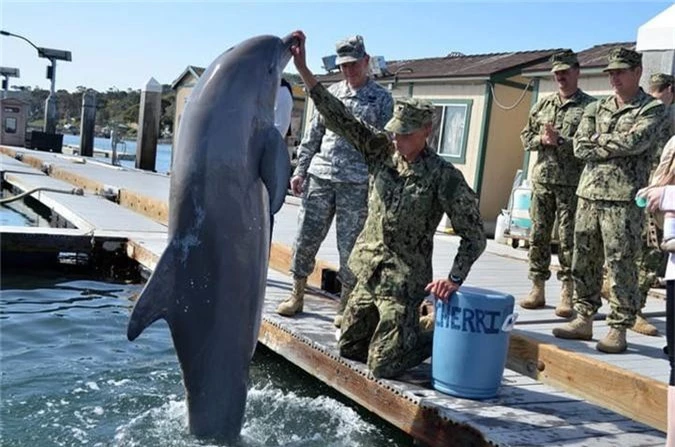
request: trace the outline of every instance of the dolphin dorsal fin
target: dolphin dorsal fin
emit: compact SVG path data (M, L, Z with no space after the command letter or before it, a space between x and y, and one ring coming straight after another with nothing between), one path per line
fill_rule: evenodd
M152 274L137 300L128 324L127 336L129 341L136 339L143 331L147 327L156 321L162 318L166 320L168 316L168 311L174 287L176 250L176 245L170 243L165 250Z

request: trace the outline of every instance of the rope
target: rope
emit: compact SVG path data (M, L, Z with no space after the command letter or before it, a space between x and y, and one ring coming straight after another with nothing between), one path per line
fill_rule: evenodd
M526 86L520 96L512 106L505 106L498 101L496 95L494 88L494 84L491 82L489 82L494 102L497 106L504 110L511 110L515 108L520 104L532 83L533 83L534 79L531 79Z
M37 187L30 190L21 193L11 197L0 199L0 205L4 205L21 199L36 192L42 191L49 192L71 194L80 196L84 194L82 188L63 189L59 189L44 187Z

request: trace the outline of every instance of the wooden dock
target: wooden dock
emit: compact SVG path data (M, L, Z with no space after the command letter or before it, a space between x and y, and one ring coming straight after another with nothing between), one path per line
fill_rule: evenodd
M79 145L69 144L64 144L62 147L63 154L68 155L72 155L76 156L80 155L80 149ZM135 152L129 152L118 150L116 155L118 160L134 161L136 156ZM93 150L94 157L108 158L109 160L112 156L112 150L103 149L94 147Z
M397 380L378 380L369 375L365 365L339 357L332 322L337 300L321 290L321 269L334 269L338 259L333 227L318 254L317 268L308 280L315 290L306 299L304 313L294 318L283 318L273 311L291 290L291 280L287 274L292 242L296 232L297 200L289 198L276 218L266 301L259 341L362 406L375 413L426 444L442 446L535 446L663 446L666 423L666 386L669 370L663 351L666 337L649 337L629 332L629 352L621 355L601 354L594 349L595 342L559 340L551 336L551 328L563 321L554 315L560 283L553 279L547 282L547 308L533 311L518 309L520 316L511 338L507 368L499 395L493 399L479 401L449 397L430 388L430 364L426 362ZM107 166L81 157L71 157L10 147L0 147L0 168L5 182L22 191L41 186L66 189L76 186L86 190L83 196L46 192L32 195L78 228L1 228L3 254L31 247L36 250L67 250L69 244L87 246L82 240L123 241L126 254L152 271L166 243L169 178L163 175ZM490 241L488 249L475 265L466 283L512 294L518 299L528 293L526 252ZM457 237L440 233L435 237L434 270L437 276L446 275L458 246ZM663 333L665 327L664 302L657 291L648 301L645 312ZM603 336L608 329L604 320L607 307L602 308L594 327L595 339Z

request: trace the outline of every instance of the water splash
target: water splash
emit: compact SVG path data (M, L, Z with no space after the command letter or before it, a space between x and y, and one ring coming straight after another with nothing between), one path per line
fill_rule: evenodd
M128 343L125 335L129 312L128 297L140 287L90 282L43 281L37 289L25 284L7 288L3 275L3 289L0 295L0 310L4 315L0 340L0 377L2 384L0 446L31 447L39 445L141 447L158 445L170 447L208 447L214 444L197 440L188 433L187 414L180 370L166 325L155 324L136 343ZM410 445L410 440L387 424L369 416L323 385L265 349L259 349L251 366L251 382L241 440L235 447L271 447L280 446L317 447Z

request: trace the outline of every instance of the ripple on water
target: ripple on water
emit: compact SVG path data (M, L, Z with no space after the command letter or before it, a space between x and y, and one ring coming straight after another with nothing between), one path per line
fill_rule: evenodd
M140 291L141 286L100 283L96 281L32 278L21 281L3 276L0 309L1 320L0 361L2 397L0 407L0 444L15 447L46 445L65 446L150 446L185 447L210 445L189 436L187 428L187 413L181 376L166 323L159 322L150 327L133 344L126 340L126 330L131 304L129 298ZM251 369L251 383L240 447L289 446L372 446L411 445L410 440L388 425L350 407L343 398L263 348L255 356Z

